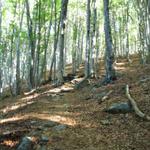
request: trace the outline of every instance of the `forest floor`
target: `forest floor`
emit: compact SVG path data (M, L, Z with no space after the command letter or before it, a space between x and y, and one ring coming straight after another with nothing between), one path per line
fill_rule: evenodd
M143 66L139 64L138 59L134 59L134 61L130 64L123 60L116 63L116 67L118 78L114 83L99 87L93 87L94 83L99 83L104 73L102 68L100 72L101 78L98 80L94 79L90 79L88 84L78 90L73 88L74 84L70 82L65 83L62 87L54 88L48 84L40 87L36 92L27 94L23 96L19 96L16 98L7 98L0 101L0 150L15 150L22 138L26 136L31 137L34 144L32 149L39 150L117 150L150 150L150 122L142 120L142 119L136 116L134 112L125 114L110 114L103 111L112 104L118 102L127 102L128 100L125 94L125 86L127 83L130 87L130 92L136 101L140 109L145 113L150 115L150 66L148 65ZM100 102L103 93L109 93L107 92L112 91L108 98L104 101ZM68 92L68 86L70 90Z

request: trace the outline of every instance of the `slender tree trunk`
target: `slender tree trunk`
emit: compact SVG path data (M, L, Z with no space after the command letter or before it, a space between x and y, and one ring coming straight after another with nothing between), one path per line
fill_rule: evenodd
M56 2L55 0L51 0L51 8L50 12L51 14L49 24L47 34L46 32L46 28L45 31L45 41L44 39L45 43L44 54L44 58L42 68L41 74L42 72L41 78L43 75L45 82L47 78L46 76L47 68L47 51L49 44L50 35L52 24L53 15L53 11L54 5Z
M104 4L104 23L105 39L106 46L105 55L105 62L106 76L105 81L106 83L110 83L112 81L116 78L115 73L115 71L113 65L114 61L114 57L112 45L111 27L110 26L109 11L109 0L103 0Z
M76 20L73 26L73 37L72 50L72 74L76 74L76 67L77 63L76 65L77 50L77 42L76 44L77 40L77 29Z
M12 22L13 26L11 38L10 49L10 57L9 70L10 70L9 73L9 85L11 94L14 95L14 91L13 86L14 82L13 84L13 76L14 72L13 65L13 58L14 44L14 40L15 32L14 25L14 21L16 17L17 5L17 1L14 5L14 9L13 20Z
M29 4L28 0L26 0L26 6L27 20L28 33L29 41L29 46L31 51L30 66L29 79L30 87L31 89L35 87L34 76L35 62L35 46L34 42L33 29L33 25L32 20L30 15L30 11Z
M19 31L17 39L17 43L16 50L17 48L16 55L17 53L16 66L16 95L19 95L21 90L20 79L20 33L22 29L22 25L24 13L24 7L21 15L19 27Z
M95 79L96 75L96 32L97 18L97 11L96 4L96 0L93 0L93 27L92 31L93 29L91 42L92 44L91 45L92 49L91 56L91 71L92 77L94 77Z
M38 29L37 44L36 59L36 65L34 66L36 66L35 70L36 68L35 75L35 86L37 89L38 84L39 86L40 80L40 68L39 70L40 66L40 55L41 51L40 53L41 49L41 7L42 3L41 5L41 0L39 0L38 3L38 8L37 6L38 12Z
M2 51L0 51L0 97L2 93ZM2 25L1 27L2 23L2 4L0 0L0 47L2 44L1 38L2 36Z
M86 20L87 18L86 23L86 31L87 29L86 38L86 49L85 54L86 52L85 61L85 76L88 77L90 76L90 24L91 12L90 3L91 5L91 0L87 0L87 15Z
M126 57L128 61L129 62L130 62L129 53L129 3L127 0L127 4L125 5L127 5L126 14Z
M54 47L52 58L51 65L50 64L49 79L51 82L52 78L52 71L54 76L53 78L55 81L56 76L56 54L58 42L59 35L60 29L60 20L61 22L60 17L58 23L57 22L57 11L56 13L57 9L56 11L57 3L57 1L55 1L54 4L55 6L54 7L55 11L54 9L55 13L55 17L54 30L54 43L53 47ZM54 71L53 69L54 67Z
M58 78L58 83L62 84L64 81L63 77L64 71L64 36L65 32L66 20L67 12L68 0L62 0L61 5L61 17L60 15L61 20L60 25L60 32L59 47L59 57L58 72L57 76Z

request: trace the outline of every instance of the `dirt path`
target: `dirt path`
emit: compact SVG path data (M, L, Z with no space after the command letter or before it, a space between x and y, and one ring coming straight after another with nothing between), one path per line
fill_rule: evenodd
M34 141L34 148L37 150L108 150L149 150L150 144L150 123L137 118L134 113L124 114L109 114L104 112L103 110L114 102L123 101L127 101L125 94L125 84L131 85L131 92L141 109L146 113L150 114L150 81L142 83L137 82L150 75L150 66L143 67L138 65L134 66L130 65L130 67L123 63L118 63L117 68L120 76L114 84L110 84L99 88L93 88L89 85L79 90L73 90L69 92L63 92L59 93L59 89L51 89L49 85L47 85L42 88L36 93L15 99L6 99L5 102L0 102L0 150L15 150L20 139L26 135L32 137ZM98 96L96 99L95 95L104 92L110 91L111 90L113 91L109 98L100 104L98 104ZM41 139L47 138L47 143L41 143ZM66 84L66 87L71 86L71 84ZM93 82L99 82L94 80L93 80Z

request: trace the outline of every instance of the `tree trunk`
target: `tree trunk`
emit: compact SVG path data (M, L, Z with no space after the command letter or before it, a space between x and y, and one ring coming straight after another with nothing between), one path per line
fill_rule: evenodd
M111 27L110 26L109 11L109 0L103 0L104 2L104 23L105 39L106 46L105 55L105 62L106 76L105 81L106 83L110 83L112 81L116 78L115 73L115 71L113 65L114 61L114 57L112 45Z
M0 97L2 93L2 51L0 51ZM2 4L0 0L0 47L2 44L1 38L2 36L2 25L1 27L2 23Z
M17 52L15 53L17 53L16 68L16 95L19 95L21 90L20 79L20 33L22 29L22 25L24 13L24 7L21 15L19 27L20 27L17 39L17 47L16 45Z
M60 20L61 18L60 27L60 31L59 46L59 57L58 72L57 76L58 78L58 83L61 84L64 82L63 76L64 72L64 37L65 31L66 21L65 23L66 19L67 13L68 0L62 0L61 5L61 11Z
M95 79L96 75L96 32L97 18L97 11L96 4L96 0L93 0L93 27L92 31L93 29L91 43L92 50L90 51L92 51L91 54L91 73L92 77L94 77Z
M86 49L85 54L86 52L85 56L86 54L85 59L85 76L86 78L90 76L90 24L91 12L90 3L91 5L91 0L87 0L87 15L86 20L87 18L86 23L86 31L87 29L86 33L87 31L86 36Z
M30 89L34 88L35 86L34 77L35 61L35 46L33 32L33 25L32 20L30 15L30 11L29 4L28 0L26 0L26 6L27 22L28 32L29 42L29 46L31 51L29 52L31 52L30 63L30 68L29 77Z

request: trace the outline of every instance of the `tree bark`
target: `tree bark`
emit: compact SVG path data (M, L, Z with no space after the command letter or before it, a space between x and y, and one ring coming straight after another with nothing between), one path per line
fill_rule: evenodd
M109 0L103 0L104 4L104 23L105 39L106 48L105 53L105 66L106 72L105 83L109 83L113 81L115 78L116 80L115 71L113 65L114 61L114 57L112 43L111 29L110 25L109 12Z
M87 29L86 34L86 44L85 59L85 76L86 78L90 76L90 29L91 31L90 26L91 11L90 4L91 4L91 0L87 0L87 10L86 25L86 31Z
M35 67L35 46L33 32L33 25L32 20L30 15L30 11L29 4L28 0L26 0L26 6L27 22L28 31L29 43L29 47L31 51L30 66L29 78L29 82L31 87L30 87L31 89L35 87L34 73L35 69L34 71Z
M58 83L61 84L64 82L63 76L64 72L64 38L65 30L66 22L67 12L68 0L62 0L61 5L61 11L60 20L61 18L60 27L60 31L59 46L59 57L58 72L57 76L58 78Z

